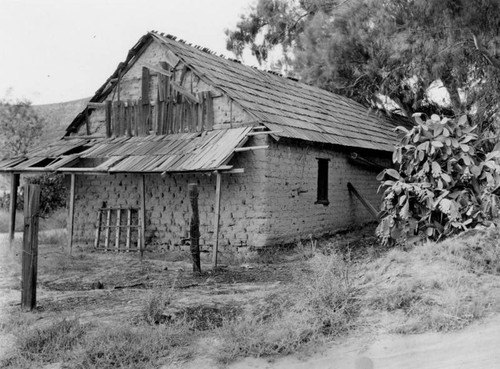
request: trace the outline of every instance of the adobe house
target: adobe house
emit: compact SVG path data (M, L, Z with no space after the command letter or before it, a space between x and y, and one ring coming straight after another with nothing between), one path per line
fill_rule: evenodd
M382 168L391 164L391 154L396 138L394 127L402 123L369 109L349 99L271 72L266 72L214 54L206 49L190 45L171 36L150 32L140 39L114 73L97 91L86 107L68 127L64 137L47 146L35 149L23 157L0 161L0 170L12 173L12 187L16 189L21 173L55 172L68 174L70 187L69 218L70 242L112 249L126 249L160 247L171 249L182 245L189 233L190 207L187 192L189 183L198 183L199 193L201 246L211 250L215 244L222 248L259 247L293 242L309 235L319 236L373 220L372 215L354 194L355 190L372 204L379 206L381 196L377 191L379 184L375 177Z

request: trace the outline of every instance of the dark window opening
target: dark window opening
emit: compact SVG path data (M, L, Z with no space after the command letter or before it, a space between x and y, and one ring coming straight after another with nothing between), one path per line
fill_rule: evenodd
M329 159L324 159L318 158L318 169L317 192L317 199L316 204L321 204L325 205L325 206L329 204L328 195L328 173Z

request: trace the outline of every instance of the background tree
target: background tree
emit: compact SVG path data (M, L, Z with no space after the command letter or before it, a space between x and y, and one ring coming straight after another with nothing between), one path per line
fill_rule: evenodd
M480 132L487 131L495 121L499 102L500 64L497 58L500 41L500 0L260 0L250 13L241 17L235 30L227 30L227 48L240 57L245 46L249 47L259 60L265 60L271 49L281 44L285 53L291 51L293 57L289 61L293 68L293 73L303 81L355 99L363 103L381 107L381 96L389 97L397 106L397 112L409 116L416 112L433 113L458 116L464 113L472 113L475 122L480 124ZM429 87L437 85L448 94L449 104L436 103L428 96Z
M0 157L11 157L24 154L35 144L41 135L44 123L43 119L38 116L29 101L23 100L13 102L5 100L0 100Z

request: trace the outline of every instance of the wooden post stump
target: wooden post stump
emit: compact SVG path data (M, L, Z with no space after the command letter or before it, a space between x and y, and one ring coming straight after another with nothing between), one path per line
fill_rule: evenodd
M37 185L26 184L24 191L24 227L23 242L22 265L22 284L21 307L25 309L33 310L36 306L36 292L37 270L38 242L39 207L40 187Z
M190 226L190 237L191 243L190 247L193 263L193 273L201 273L201 266L200 255L199 240L200 236L199 225L198 195L197 184L190 183L192 184L188 184L188 189L191 207L192 209L192 214Z

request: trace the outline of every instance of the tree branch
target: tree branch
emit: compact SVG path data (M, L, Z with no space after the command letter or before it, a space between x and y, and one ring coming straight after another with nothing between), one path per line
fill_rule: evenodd
M488 62L489 63L494 67L498 69L500 69L500 61L499 61L491 56L489 52L483 47L474 33L472 33L474 44L476 48Z

